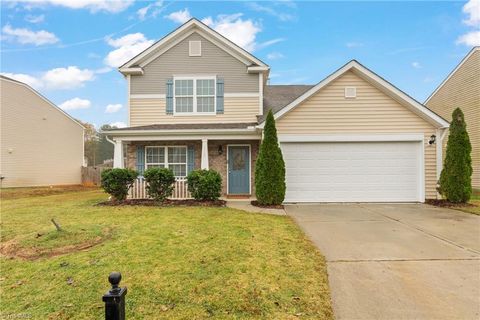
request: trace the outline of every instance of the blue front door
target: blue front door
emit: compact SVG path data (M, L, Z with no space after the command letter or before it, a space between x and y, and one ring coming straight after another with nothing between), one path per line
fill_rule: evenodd
M250 194L250 157L249 146L228 146L228 194Z

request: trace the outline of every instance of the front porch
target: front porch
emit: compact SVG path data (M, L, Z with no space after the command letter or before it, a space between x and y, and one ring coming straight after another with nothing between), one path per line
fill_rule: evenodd
M201 138L185 140L180 139L174 140L124 140L120 143L115 144L115 155L120 154L124 155L123 159L119 159L114 163L114 167L125 167L137 170L140 175L129 193L129 199L140 199L147 198L145 181L142 176L143 172L150 167L167 167L173 170L176 176L175 187L171 199L185 199L192 198L187 188L186 176L193 170L200 169L212 169L220 173L222 180L222 196L228 198L250 198L254 193L254 170L258 152L260 139L215 139Z

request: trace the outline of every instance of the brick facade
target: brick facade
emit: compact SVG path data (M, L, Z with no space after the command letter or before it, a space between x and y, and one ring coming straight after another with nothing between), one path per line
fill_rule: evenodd
M222 194L227 195L227 145L234 144L250 145L251 149L251 185L252 195L255 195L254 174L254 170L259 148L259 140L241 140L237 141L227 140L209 140L208 144L209 168L219 172L222 178ZM127 156L125 165L129 168L136 169L136 154L137 146L168 146L172 145L181 146L194 146L195 150L195 169L199 169L201 166L201 155L202 143L199 139L194 141L156 141L148 142L140 141L130 142L126 147L127 151L126 152ZM219 146L222 146L222 154L219 154Z

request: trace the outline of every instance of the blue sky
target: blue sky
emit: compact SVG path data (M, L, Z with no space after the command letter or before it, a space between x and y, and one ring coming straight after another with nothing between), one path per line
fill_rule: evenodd
M193 16L202 20L270 65L271 69L270 84L314 84L350 60L356 59L418 100L422 103L474 45L480 45L480 0L457 2L306 2L281 1L237 2L130 1L91 0L24 0L1 2L1 73L28 83L76 118L99 126L106 123L126 124L127 120L126 99L126 82L116 67Z

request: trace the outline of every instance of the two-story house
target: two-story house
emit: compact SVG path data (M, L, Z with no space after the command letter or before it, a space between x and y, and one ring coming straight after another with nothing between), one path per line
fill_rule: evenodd
M119 71L125 76L128 84L128 127L107 132L115 146L114 167L132 167L142 173L147 167L170 167L181 182L192 169L207 168L218 170L223 178L223 193L227 196L254 196L254 170L266 114L270 109L274 112L279 139L286 165L287 202L396 201L419 201L436 197L436 183L441 167L441 145L438 141L449 123L357 62L352 60L316 85L268 85L269 66L196 19L192 19L120 67ZM185 194L185 190L175 190L177 198ZM177 184L178 189L185 184Z

